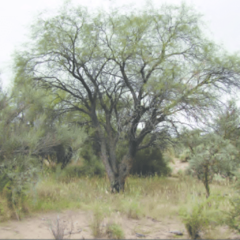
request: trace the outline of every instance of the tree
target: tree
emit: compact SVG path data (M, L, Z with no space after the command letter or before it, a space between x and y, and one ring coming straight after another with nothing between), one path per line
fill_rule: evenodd
M206 197L208 198L210 194L210 188L209 184L213 181L214 174L218 174L222 175L226 177L234 171L239 165L239 161L237 157L238 152L236 148L230 143L230 141L223 138L215 134L206 135L203 143L199 145L194 149L194 153L189 163L189 167L194 173L203 183L206 190Z
M240 144L239 140L240 134L240 110L237 106L235 100L231 100L227 102L227 103L218 113L213 122L212 127L215 133L224 138L230 140L232 144L238 148L239 148Z
M181 143L185 148L189 148L189 149L193 155L194 153L194 148L200 144L201 144L202 141L201 136L202 130L198 129L190 130L186 128L184 128L181 133L179 137L180 144Z
M85 138L83 131L76 133L75 128L75 124L70 123L56 113L55 108L56 102L49 96L49 92L40 89L36 91L30 89L31 87L26 80L24 85L16 84L12 92L12 109L18 109L17 113L10 122L14 121L20 130L20 135L24 134L24 132L28 132L29 135L33 135L30 141L29 137L25 137L26 140L23 145L24 151L18 153L25 154L31 154L31 156L46 158L47 155L53 155L56 159L57 163L62 164L62 170L68 163L73 155L73 151L77 151Z
M10 96L6 94L0 89L0 194L5 196L8 203L8 207L12 210L15 217L20 218L21 211L24 210L26 191L38 181L38 176L41 170L43 157L48 154L55 154L60 164L62 164L62 169L68 163L70 157L66 150L70 145L74 152L78 150L85 137L84 132L76 132L74 127L69 128L64 121L55 116L49 102L51 102L46 91L39 90L37 91L30 90L31 85L16 85ZM48 110L43 106L48 105ZM62 120L61 125L57 122ZM26 92L28 94L26 99Z
M27 78L32 80L32 85L36 88L43 87L51 91L58 102L59 112L64 113L75 111L79 113L79 121L90 122L91 126L95 130L101 149L101 158L110 181L112 190L120 191L124 189L125 180L130 171L134 157L139 150L149 147L167 132L175 130L181 122L178 116L184 116L188 119L200 120L210 114L218 104L217 98L225 91L229 91L231 86L239 88L239 67L240 63L239 58L218 52L216 46L204 38L200 26L200 19L196 12L185 5L177 6L164 6L158 10L151 9L123 14L116 11L109 13L99 11L96 15L88 13L84 8L72 8L66 5L55 17L40 17L33 27L32 40L27 50L20 52L16 58L16 81L23 81ZM117 159L116 150L122 141L127 141L126 153L122 159ZM150 136L148 142L144 143L145 136Z
M202 139L201 135L203 132L203 130L201 129L193 129L191 130L186 128L182 128L180 135L179 133L177 139L178 144L177 144L175 149L181 153L179 156L181 162L187 162L191 157L194 153L194 149L200 144L201 144L203 139Z

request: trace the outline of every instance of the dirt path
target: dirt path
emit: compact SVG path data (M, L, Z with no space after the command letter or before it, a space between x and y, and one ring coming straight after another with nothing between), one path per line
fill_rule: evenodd
M170 163L170 167L173 169L172 174L175 175L180 171L184 171L183 172L188 168L189 164L188 162L182 162L178 159L177 158L173 158L173 162Z
M65 232L72 231L73 234L64 236L67 238L76 239L88 239L93 237L91 229L92 215L90 212L82 211L72 211L68 210L61 213L50 213L40 214L26 218L21 221L10 221L0 224L0 239L52 239L54 238L50 230L51 223L56 223L56 219L60 218L60 224L66 225ZM136 239L142 236L137 234L143 234L146 239L172 239L175 235L169 232L178 230L184 232L183 238L188 238L184 230L184 226L178 221L169 219L164 221L156 221L150 218L144 218L139 220L129 219L117 213L113 217L114 221L120 224L124 230L126 239ZM104 219L102 226L103 229L111 219Z
M72 239L94 239L91 228L92 216L91 212L76 210L78 211L68 210L60 213L50 213L40 214L26 218L21 221L9 221L0 224L0 239L54 239L54 238L50 230L51 223L54 227L57 219L60 219L60 225L65 226L65 233L73 232L71 235L67 235L63 238ZM142 239L140 238L149 239L189 239L183 224L178 219L166 219L162 221L157 221L150 218L144 218L137 220L127 218L117 213L110 219L105 218L101 225L102 229L106 228L106 224L112 220L121 225L124 231L126 239ZM239 239L239 235L233 234L228 235L228 239ZM170 232L172 231L179 231L184 234L182 236L178 236ZM222 236L226 236L224 233L229 230L223 227L220 230L223 234ZM101 238L107 239L106 235Z

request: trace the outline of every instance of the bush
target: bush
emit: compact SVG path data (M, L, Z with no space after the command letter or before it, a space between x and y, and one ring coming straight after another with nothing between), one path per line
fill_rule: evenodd
M96 176L103 177L105 174L105 170L104 166L102 162L97 156L93 155L89 157L91 158L85 159L84 158L84 162L82 168L82 174L85 175L92 177L92 176Z
M230 205L231 203L232 209L228 212L226 212L226 224L232 229L237 230L240 234L240 197L238 196L230 200ZM240 191L240 174L239 172L235 172L236 178L237 176L237 181L234 187L237 191L238 195Z
M96 176L103 177L105 174L105 170L103 164L98 160L92 161L94 160L88 161L84 160L84 161L83 165L81 165L73 164L68 166L62 170L60 165L57 165L54 170L53 175L58 180L56 181L61 181L67 183L69 183L72 179L79 178L83 176L87 176L91 177Z
M180 214L180 215L183 219L186 229L191 239L195 239L200 238L200 230L201 230L208 225L207 219L206 218L203 214L202 209L203 211L203 205L198 205L198 204L192 207L194 208L191 209L181 209Z
M239 197L237 198L232 199L234 200L230 200L232 207L231 211L229 213L225 213L227 214L226 220L226 224L232 229L237 230L240 234L240 199Z
M201 202L200 201L196 202L193 202L191 207L191 204L187 204L186 206L181 208L179 213L182 218L184 224L188 233L192 240L193 239L199 239L200 237L200 232L203 232L211 227L214 227L220 223L220 213L218 209L219 198L218 200L213 197L208 198L208 199ZM215 208L211 207L212 203L213 201Z
M28 212L28 208L26 204L27 196L28 191L32 188L37 179L38 168L33 165L27 156L26 158L16 158L5 163L0 166L0 194L3 201L6 201L7 205L6 211L3 208L1 211L3 216L5 212L11 211L11 217L18 219L21 219L22 215Z
M105 174L105 169L103 164L101 161L95 154L90 143L89 142L85 142L80 153L81 160L78 160L78 162L72 163L68 165L63 169L62 170L59 164L51 168L53 172L58 181L68 182L75 178L79 178L83 176L87 176L91 177L96 176L103 177Z
M134 175L140 175L145 176L154 175L156 174L160 176L166 176L170 174L171 173L171 169L168 165L168 163L164 158L162 153L160 149L156 147L151 147L139 151L136 155L135 159L134 159L132 168L130 173Z
M0 222L5 221L11 218L12 212L9 208L8 205L7 199L2 197L0 197Z
M94 153L97 152L93 150L92 144L88 143L90 142L85 142L83 148L83 149L80 153L80 154L83 159L83 164L78 173L82 175L94 176L95 175L102 177L105 175L105 169L103 164L100 158Z
M207 198L210 194L210 185L213 179L214 174L218 174L230 177L233 173L234 169L237 169L239 165L239 160L237 157L238 151L230 142L230 141L223 138L215 134L205 136L205 142L194 149L194 153L191 158L189 162L189 167L192 174L197 176L203 183L206 190Z
M189 159L190 161L191 155L192 154L190 150L184 150L180 156L181 157L179 157L181 162L187 162Z
M115 223L108 223L107 226L106 233L108 237L108 238L113 239L123 239L125 238L124 233L120 225L119 225Z
M139 151L136 155L131 169L130 174L135 175L148 176L156 174L160 176L166 176L171 173L171 169L168 165L168 161L163 157L161 150L157 147L150 147ZM84 161L82 170L82 174L91 176L95 175L104 176L105 174L105 169L100 157L96 155L97 153L96 146L91 142L89 138L83 145L83 149L80 154ZM127 142L123 141L118 146L116 153L117 162L120 163L125 154L126 154ZM173 149L168 151L171 151L173 155Z

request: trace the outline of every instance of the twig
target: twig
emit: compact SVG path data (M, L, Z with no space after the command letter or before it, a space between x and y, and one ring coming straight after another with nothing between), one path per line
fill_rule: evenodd
M64 234L64 236L67 235L76 234L82 232L82 228L81 230L75 232L69 231L68 233Z

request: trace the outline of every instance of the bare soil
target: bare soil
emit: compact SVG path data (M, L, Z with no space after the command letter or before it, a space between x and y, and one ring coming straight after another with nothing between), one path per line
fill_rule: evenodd
M173 158L173 162L172 162L169 164L172 169L172 175L176 175L179 171L183 171L183 173L185 169L186 170L189 165L189 163L187 162L182 162L178 159L177 158Z
M60 226L65 226L65 234L64 238L71 239L93 239L94 237L91 230L92 216L92 212L67 210L59 213L49 213L39 214L26 218L21 221L13 221L13 220L6 222L0 224L0 239L54 239L53 235L51 232L51 226L56 227L56 220L60 218ZM178 239L187 239L189 238L183 224L177 219L165 219L162 221L157 221L150 218L134 219L130 219L116 212L115 216L112 216L113 219L105 218L101 225L102 232L105 232L106 226L111 220L121 225L124 231L126 239ZM229 239L240 239L239 235L233 233L229 235ZM223 227L218 231L221 231L223 235L229 231L227 227ZM173 233L175 231L182 232L183 236L179 236ZM107 235L102 235L102 238L106 239Z
M83 211L76 211L69 210L59 213L50 213L40 214L26 218L21 221L10 221L0 224L0 239L54 239L50 229L51 225L54 227L58 217L60 220L60 225L65 227L65 238L78 239L88 239L93 238L91 227L92 220L92 216L91 212ZM119 223L122 227L125 234L125 238L132 239L141 238L141 233L143 238L148 239L172 239L175 235L169 232L172 231L180 231L184 233L183 238L187 238L183 224L182 223L172 219L165 220L164 222L155 220L150 218L145 218L137 220L135 219L130 219L117 213L113 217L115 222ZM112 220L106 218L101 224L103 233L108 222ZM72 234L67 234L72 231ZM101 237L106 238L106 235Z

